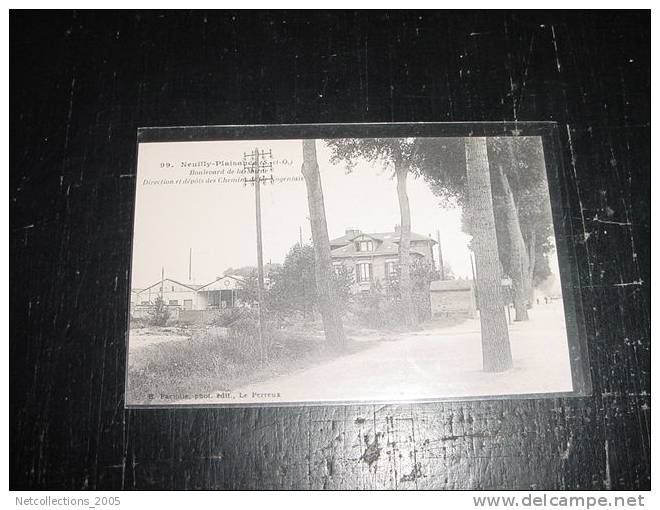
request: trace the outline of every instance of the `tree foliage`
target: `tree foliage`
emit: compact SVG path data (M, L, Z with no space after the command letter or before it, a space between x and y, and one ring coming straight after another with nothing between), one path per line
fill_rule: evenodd
M307 315L312 313L315 302L316 289L314 267L314 251L312 245L296 243L288 252L281 267L271 274L271 285L268 302L270 308L283 312L300 311Z
M498 167L505 173L516 204L520 226L527 249L534 251L528 255L533 266L533 283L538 284L550 274L548 255L555 249L551 241L553 234L552 220L541 140L535 137L490 138L488 146L488 155L492 169ZM505 200L501 183L492 178L493 197L500 254L505 272L509 272L509 252L511 248L507 237L503 231L504 223L503 218L505 214L504 208Z
M169 312L162 297L158 295L155 300L154 305L149 309L148 314L148 321L151 326L165 326L170 316Z
M344 163L347 172L352 172L356 165L361 159L371 163L380 163L384 169L394 171L394 166L397 159L405 161L408 167L408 171L417 174L419 170L419 154L416 139L412 138L338 138L325 140L326 145L332 150L330 161L334 164Z
M318 308L318 299L315 278L315 259L313 245L296 243L288 252L282 265L271 272L271 286L267 294L267 306L272 310L284 314L300 312L309 317ZM332 281L338 301L337 305L341 312L345 310L351 295L350 288L353 283L353 272L346 268L342 268L333 274Z
M547 182L541 141L536 137L490 137L487 141L489 162L491 170L499 166L506 174L517 206L521 230L528 247L534 231L536 238L534 249L535 261L533 275L534 284L538 284L550 274L548 258L554 247L551 240L553 234ZM419 172L429 184L442 206L460 205L464 210L463 231L471 234L470 206L467 202L466 183L465 138L432 138L418 138L417 149L417 159ZM502 189L501 184L494 178L495 172L490 171L499 250L505 272L509 271L510 250L508 237L504 231L506 224L504 217Z
M427 137L418 139L417 145L419 174L427 181L435 195L439 197L441 205L446 207L456 205L464 206L466 202L467 177L465 151L465 138L459 138L446 137L441 138Z
M410 208L407 191L407 177L409 173L419 174L419 155L416 138L352 138L326 140L326 144L332 151L331 161L334 163L343 162L350 173L360 159L373 163L380 163L384 170L392 169L396 180L396 186L400 212L399 264L401 268L401 275L399 284L402 306L404 311L403 322L409 326L414 326L417 321L411 281L409 275L409 271L411 263L410 242L411 234L411 219Z
M259 293L258 290L258 273L256 268L252 268L252 271L240 274L243 278L242 284L237 294L240 301L251 305L258 302Z
M236 268L230 267L226 269L223 273L224 276L230 275L233 276L238 276L249 277L257 274L257 266L247 265L249 266L243 266ZM267 275L272 271L280 267L282 264L274 263L265 263L264 266L264 274Z

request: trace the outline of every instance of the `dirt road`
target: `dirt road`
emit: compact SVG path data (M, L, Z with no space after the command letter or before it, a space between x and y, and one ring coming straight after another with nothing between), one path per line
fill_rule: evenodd
M571 391L571 380L563 312L561 302L556 301L548 305L539 305L530 311L530 322L511 324L510 335L514 364L513 370L497 374L482 372L481 343L478 320L470 320L459 325L447 328L410 333L395 341L386 341L370 349L335 359L325 364L236 389L231 393L247 395L244 401L254 402L273 401L289 402L314 401L426 399L442 397ZM259 396L264 393L279 394L276 398Z

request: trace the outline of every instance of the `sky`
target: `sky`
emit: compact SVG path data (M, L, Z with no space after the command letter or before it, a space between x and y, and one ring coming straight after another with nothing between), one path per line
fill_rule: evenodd
M290 247L302 238L305 243L311 240L306 188L301 174L302 144L300 140L268 140L256 141L165 142L139 144L132 270L132 288L143 288L158 282L163 267L166 277L184 283L205 284L223 274L226 269L256 264L256 231L254 186L243 184L242 166L243 154L257 147L261 150L272 150L273 176L282 181L261 186L263 249L264 262L282 262ZM395 181L390 170L361 160L349 174L343 164L330 164L330 152L322 140L317 140L317 153L322 183L330 239L343 235L346 228L356 228L366 232L392 232L400 217ZM440 231L444 259L456 277L471 278L470 254L467 247L471 237L461 232L461 211L459 207L443 208L422 178L408 177L408 188L413 232L434 237ZM189 255L192 248L192 279L189 280ZM220 182L224 178L240 182Z

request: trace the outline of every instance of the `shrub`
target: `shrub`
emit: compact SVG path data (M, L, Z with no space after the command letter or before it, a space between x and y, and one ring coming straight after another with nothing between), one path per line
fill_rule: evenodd
M265 296L266 307L282 316L292 316L301 313L308 319L313 317L314 313L318 311L318 298L316 284L314 248L312 244L304 244L296 243L289 251L282 266L270 273L272 286ZM330 273L330 282L334 303L340 312L344 312L351 298L351 286L354 280L352 269L341 266Z
M362 325L377 329L396 329L405 322L405 311L396 282L390 282L384 290L377 281L369 291L356 296L353 305L348 309ZM413 301L419 322L430 318L430 300L428 290L413 289Z
M135 317L131 315L130 319L129 324L130 329L138 329L148 327L149 323L148 319L139 317Z
M148 324L151 326L165 326L170 316L170 314L166 307L164 301L160 295L155 300L154 305L148 312Z
M350 310L360 323L371 328L392 328L402 323L404 315L404 310L398 295L387 291L384 291L377 280L368 292L361 293L355 298L354 303Z
M217 311L217 313L213 319L209 324L213 326L225 327L229 327L246 315L251 313L253 310L245 308L237 308L229 308Z
M323 343L300 334L283 333L268 316L265 321L263 358L258 332L258 311L246 309L237 320L231 325L227 336L220 336L207 329L194 331L190 340L157 344L145 348L129 368L128 389L130 401L147 401L150 394L178 394L188 392L200 392L234 388L250 378L262 368L275 367L284 367L304 359L323 349Z

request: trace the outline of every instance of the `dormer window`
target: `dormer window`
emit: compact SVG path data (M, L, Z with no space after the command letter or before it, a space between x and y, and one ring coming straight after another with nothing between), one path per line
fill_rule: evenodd
M373 250L373 241L368 240L370 241L360 241L356 243L356 248L358 252L372 252Z

